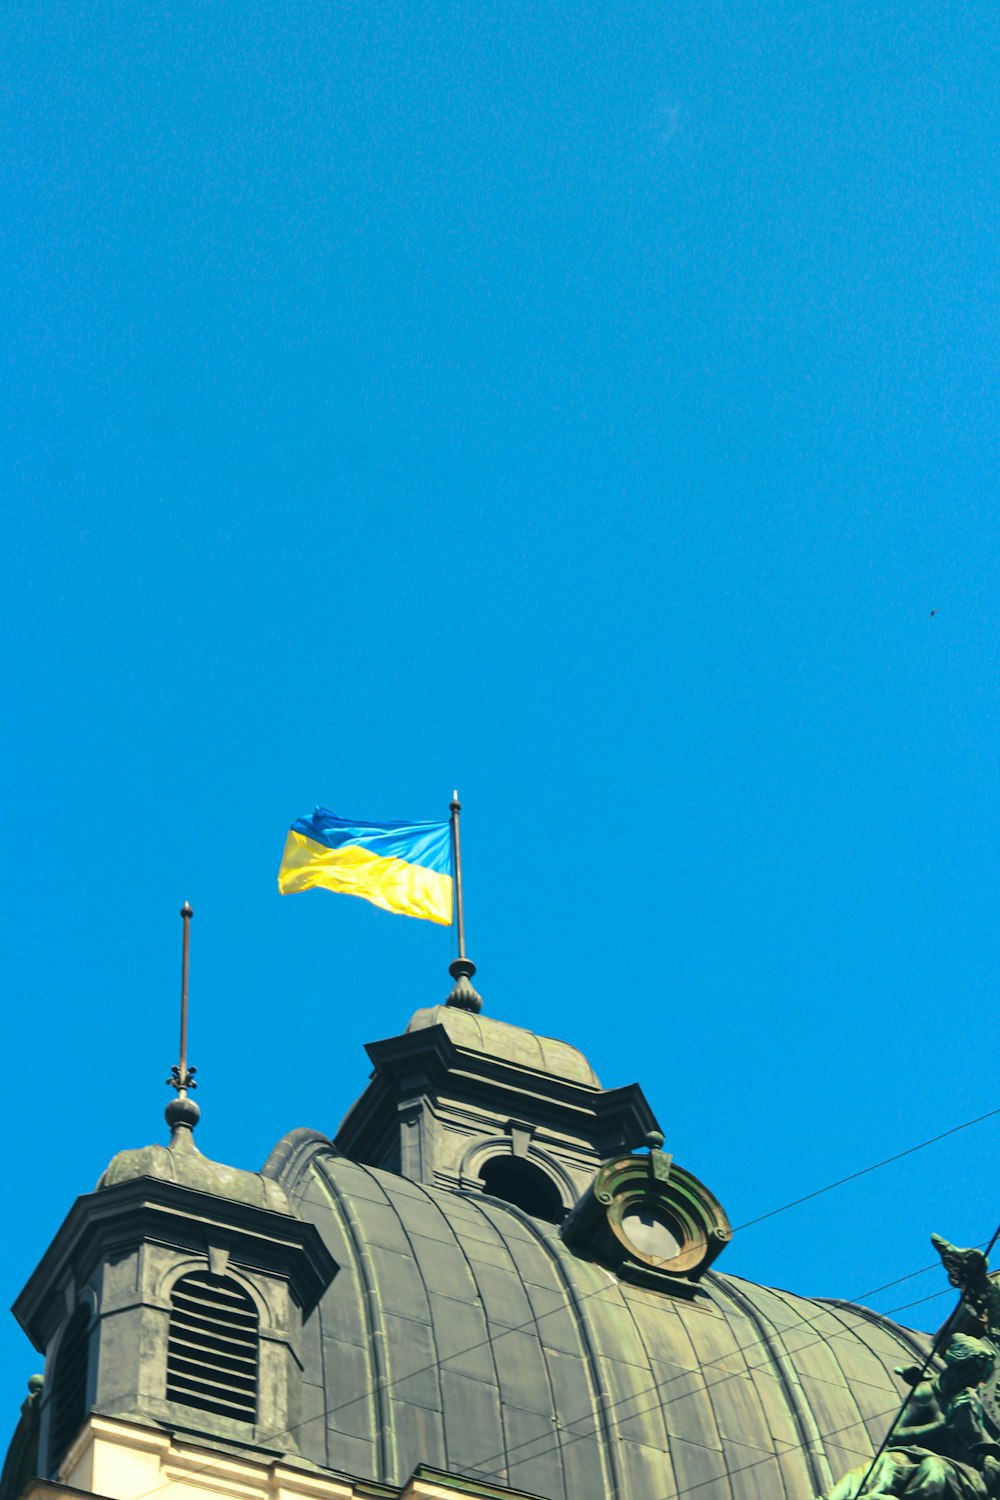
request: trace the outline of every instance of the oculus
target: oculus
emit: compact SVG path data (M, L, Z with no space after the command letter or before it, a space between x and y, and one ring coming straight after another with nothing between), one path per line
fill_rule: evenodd
M683 1294L692 1295L698 1280L733 1237L731 1225L720 1203L694 1175L675 1165L670 1156L662 1151L663 1136L650 1131L648 1156L638 1153L616 1157L602 1164L593 1182L568 1215L561 1231L566 1242L630 1280L663 1286L668 1284Z

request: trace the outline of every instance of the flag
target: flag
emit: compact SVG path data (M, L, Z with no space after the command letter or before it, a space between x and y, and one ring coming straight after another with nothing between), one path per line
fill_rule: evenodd
M324 808L317 808L311 817L294 821L288 834L278 877L279 892L287 894L318 888L360 896L385 909L449 925L452 921L453 857L449 823L359 823L339 817Z

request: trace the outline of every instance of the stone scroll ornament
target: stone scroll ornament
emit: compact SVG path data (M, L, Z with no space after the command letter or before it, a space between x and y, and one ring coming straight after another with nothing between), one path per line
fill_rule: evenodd
M931 1236L953 1286L961 1290L961 1306L942 1331L946 1340L940 1362L896 1368L911 1389L880 1453L872 1463L851 1469L821 1500L877 1500L891 1496L906 1500L1000 1500L1000 1399L1000 1290L989 1276L986 1257L977 1249L960 1250L939 1236Z

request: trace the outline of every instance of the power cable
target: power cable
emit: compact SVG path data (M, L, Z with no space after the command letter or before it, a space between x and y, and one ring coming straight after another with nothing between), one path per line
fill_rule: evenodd
M924 1380L932 1361L950 1334L958 1311L962 1304L961 1293L959 1302L954 1312L944 1323L933 1340L922 1366L917 1380L906 1394L887 1432L873 1458L856 1493L861 1496L879 1461L886 1449L903 1415L917 1385ZM986 1261L1000 1235L1000 1221L997 1226L985 1250Z
M725 1476L720 1475L680 1490L674 1491L668 1496L662 1497L662 1500L680 1500L681 1496L694 1492L708 1484L717 1483L724 1477L728 1479L768 1461L777 1461L790 1456L797 1451L805 1451L802 1444L790 1445L782 1454L770 1453L750 1464L734 1470L728 1468ZM912 1390L905 1395L901 1406L888 1409L884 1412L868 1417L866 1421L878 1420L882 1416L895 1413L894 1418L859 1487L858 1494L862 1493L879 1459L887 1447L912 1394ZM942 1326L932 1343L920 1373L919 1380L924 1378L936 1353L940 1349L954 1324L956 1314L961 1306L961 1298L958 1305ZM824 1441L858 1424L857 1420L824 1434L819 1434L814 1441ZM1000 1235L1000 1224L989 1242L984 1242L987 1259ZM732 1374L714 1382L706 1383L706 1391L724 1383L725 1380L743 1372L732 1372ZM948 1294L947 1288L926 1298L918 1299L919 1302L925 1302ZM891 1312L903 1310L918 1303L906 1303L889 1310L882 1316L888 1316ZM680 1441L691 1442L690 1438L685 1435L671 1433L668 1429L665 1436L675 1437ZM589 1434L570 1435L570 1441L575 1441ZM803 1345L791 1353L797 1354L809 1346ZM550 1449L531 1456L535 1458L544 1456L544 1452L554 1451ZM764 1365L748 1367L748 1370L768 1368ZM846 1452L859 1452L841 1444ZM636 1399L644 1393L636 1393L628 1399ZM720 1453L720 1449L710 1448L709 1452ZM631 1413L631 1416L641 1415L645 1412ZM709 1447L695 1441L696 1446ZM856 1331L844 1328L843 1333ZM651 1410L655 1407L651 1406L643 1410ZM901 1277L900 1282L910 1277ZM865 1292L862 1296L873 1295ZM982 1244L975 1248L984 1248ZM842 1335L834 1334L830 1338Z
M803 1204L924 1149L960 1132L1000 1115L1000 1106L985 1113L961 1123L935 1136L891 1156L869 1165L753 1218L735 1227L734 1233L747 1229ZM434 1369L449 1361L493 1344L506 1333L526 1330L536 1325L547 1314L542 1314L537 1317L533 1315L522 1324L499 1330L463 1350L456 1351L415 1371L409 1371L383 1383L380 1389L384 1390L399 1382ZM374 1386L349 1401L330 1406L297 1424L261 1438L263 1444L285 1435L291 1435L302 1427L327 1416L333 1415L360 1401L369 1399L374 1393ZM861 1293L858 1297L851 1300L860 1302L863 1298L871 1296L934 1268L933 1264L909 1273L870 1291ZM587 1293L582 1293L577 1299L578 1304L596 1295L618 1289L616 1281L607 1286L598 1287ZM712 1367L716 1360L698 1368L679 1372L675 1379ZM164 1485L157 1485L132 1500L145 1500ZM908 1303L904 1307L919 1305L916 1303ZM995 1233L990 1249L997 1238ZM797 1353L809 1346L801 1346ZM629 1399L638 1399L634 1394Z
M734 1235L866 1175L924 1149L955 1134L1000 1115L1000 1106L891 1156L869 1165L742 1223L733 1229ZM503 1331L525 1331L537 1321L533 1316L516 1328L502 1331L497 1336L488 1336L460 1353L471 1353L492 1344ZM432 1362L425 1366L385 1382L381 1388L386 1389L400 1380L405 1380L434 1369L439 1362ZM370 1393L366 1392L332 1411L338 1411L367 1398ZM606 1289L601 1287L580 1296L578 1302ZM887 1289L897 1283L891 1282L878 1290ZM864 1297L876 1294L869 1292L860 1294Z
M738 1346L715 1359L698 1366L683 1368L666 1380L629 1393L604 1407L601 1415L606 1417L609 1411L650 1394L657 1395L657 1402L639 1411L627 1413L609 1425L610 1432L623 1421L656 1409L661 1401L663 1391L675 1381L691 1375L698 1375L738 1355L759 1347L760 1339L755 1339L752 1343ZM718 1380L706 1381L673 1399L672 1405L676 1405L688 1396L705 1395L731 1379L744 1377L757 1371L773 1369L773 1358L758 1364L748 1364L741 1368L729 1371ZM851 1335L859 1337L857 1328L846 1326L830 1334L823 1334L784 1351L791 1361L810 1348L830 1343L833 1339ZM533 1443L542 1441L542 1437L534 1437L474 1464L473 1469L484 1470L488 1466ZM882 1290L930 1270L939 1268L940 1262L901 1277L882 1288L861 1293L855 1298L845 1299L850 1303L859 1302L863 1298L874 1295L875 1290ZM812 1319L806 1319L787 1332L797 1332L815 1325L821 1317L831 1316L831 1309L824 1307ZM665 1429L666 1435L707 1448L714 1452L719 1451L684 1434L671 1433L669 1429ZM829 1381L813 1372L809 1377L811 1381L835 1386L838 1390L844 1389L840 1383ZM877 1315L885 1318L917 1303L908 1303L895 1306ZM542 1457L562 1446L559 1442L530 1455L531 1460ZM594 1421L593 1411L562 1425L569 1428L583 1421ZM948 1295L950 1288L946 1288L918 1301L925 1302ZM597 1434L596 1425L590 1433L570 1434L569 1442ZM849 1450L863 1458L867 1456L859 1450ZM874 1384L870 1382L857 1382L863 1384Z
M678 1490L672 1491L667 1495L659 1497L659 1500L680 1500L680 1497L696 1492L708 1484L718 1483L723 1479L730 1479L736 1475L747 1471L769 1461L776 1461L792 1456L796 1451L805 1451L801 1444L790 1446L783 1454L772 1454L735 1469L728 1469L725 1475L715 1476ZM837 1436L850 1426L857 1425L852 1423L816 1436L816 1441L824 1442L828 1439ZM892 1413L897 1408L890 1408L885 1411L871 1416L868 1420L875 1421Z
M681 1369L668 1380L622 1398L612 1405L621 1405L628 1401L640 1399L644 1395L654 1392L658 1393L673 1382L693 1375L697 1376L735 1355L759 1346L759 1340L755 1340L750 1344L738 1345L721 1356L702 1365ZM291 1426L263 1435L259 1438L259 1443L263 1445L296 1433L306 1426L345 1409L360 1400L370 1399L375 1393L375 1387L368 1387L365 1392L347 1402L325 1407L319 1412ZM456 1351L436 1362L423 1368L427 1370L435 1369L451 1360L496 1341L508 1333L522 1331L537 1321L533 1318L523 1324L508 1328L499 1329L493 1339L484 1340L463 1350ZM860 1293L847 1301L860 1302L865 1298L874 1296L881 1292L903 1283L938 1267L939 1261L906 1273L887 1283ZM749 1366L729 1372L718 1381L706 1382L694 1390L682 1394L677 1400L684 1399L684 1395L703 1394L730 1379L743 1376L756 1370L770 1368L770 1361L759 1365ZM800 1345L788 1354L793 1357L818 1344L829 1342L829 1339L850 1335L858 1336L857 1329L846 1327L827 1336L823 1335ZM589 1292L581 1294L577 1301L581 1302L595 1296L609 1293L618 1289L617 1282L595 1288ZM132 1500L146 1500L173 1481L166 1478L160 1483L132 1498ZM813 1318L804 1320L798 1325L796 1330L814 1326L820 1317L830 1316L830 1309L822 1306ZM495 1457L504 1458L533 1442L541 1441L534 1437ZM570 1436L570 1441L581 1440L590 1434L583 1433ZM574 1425L593 1416L592 1412L585 1416L574 1420L569 1425ZM788 1455L767 1454L761 1462ZM209 1465L189 1471L195 1474L205 1472ZM398 1380L408 1379L420 1371L398 1376ZM878 1316L888 1317L893 1311L898 1310L893 1308ZM787 1454L793 1453L797 1449L793 1446L787 1450ZM477 1476L470 1475L466 1477L482 1479L482 1473ZM937 1296L946 1295L946 1290L933 1295ZM481 1460L482 1465L489 1463L491 1459ZM611 1423L612 1432L619 1423ZM699 1315L710 1316L707 1312L703 1314L698 1309ZM709 1448L707 1444L699 1444L694 1445ZM667 1432L667 1436L681 1436ZM531 1457L542 1457L542 1452ZM643 1413L631 1413L631 1417ZM709 1451L720 1451L710 1447ZM690 1439L681 1437L685 1442ZM832 1433L825 1436L836 1435ZM852 1423L847 1426L857 1425ZM392 1381L386 1384L396 1383Z
M1000 1114L1000 1106L984 1114L955 1126L929 1139L861 1169L756 1217L749 1220L734 1228L734 1233L751 1227L825 1194L939 1142L954 1134L983 1122Z
M686 1375L699 1374L726 1359L756 1346L760 1342L756 1339L753 1344L740 1346L714 1361L710 1361L703 1365L682 1370L667 1380L630 1393L604 1408L604 1412L632 1401L640 1400L645 1395L656 1394L657 1400L646 1407L623 1415L609 1426L609 1431L613 1431L622 1422L661 1408L662 1391L676 1379L681 1379ZM688 1395L705 1395L733 1378L742 1378L757 1371L773 1369L773 1360L769 1359L757 1365L747 1365L743 1368L731 1371L714 1381L707 1381L675 1398L671 1405L675 1406ZM856 1328L846 1326L828 1335L823 1335L785 1351L788 1358L793 1359L810 1348L820 1344L827 1344L835 1338L844 1337L848 1335L859 1336ZM500 1453L492 1455L472 1467L480 1473L469 1476L481 1479L488 1465L509 1457L511 1453L543 1439L536 1437L525 1441ZM823 1441L853 1427L862 1425L867 1421L874 1421L899 1409L894 1407L866 1418L861 1416L826 1434L818 1434L814 1441ZM723 1450L701 1442L687 1434L676 1433L665 1426L664 1433L667 1438L675 1438L679 1441L703 1448L719 1455ZM804 1451L803 1444L792 1444L782 1453L767 1452L763 1459L754 1462L763 1462L769 1459L778 1460L789 1456L797 1451ZM561 1439L556 1443L529 1455L527 1462L543 1457L565 1446ZM566 1441L570 1443L597 1435L596 1425L586 1432L569 1434ZM878 1315L887 1318L893 1313L918 1304L912 1302L895 1306ZM590 1412L562 1426L571 1427L583 1421L594 1422L594 1413ZM946 1288L917 1301L923 1303L948 1295L950 1288ZM844 1389L839 1383L827 1381L813 1372L809 1378L814 1382L836 1385L838 1390ZM844 1451L854 1453L861 1458L867 1458L867 1454L846 1444L840 1444ZM723 1435L726 1441L753 1447L758 1446L741 1439L732 1438L728 1435ZM897 1279L901 1282L923 1273L917 1270ZM806 1320L794 1330L813 1325L816 1319ZM953 1320L951 1316L944 1326L946 1330ZM872 1296L872 1292L861 1293L860 1297ZM822 1309L820 1316L829 1314L828 1309ZM935 1265L922 1270L937 1269ZM737 1474L743 1470L728 1471ZM677 1491L678 1495L687 1492Z

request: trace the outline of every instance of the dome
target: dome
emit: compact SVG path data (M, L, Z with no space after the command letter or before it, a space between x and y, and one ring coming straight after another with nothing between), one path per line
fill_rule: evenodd
M299 1434L303 1457L324 1466L401 1486L418 1463L555 1500L640 1500L707 1487L714 1500L815 1495L874 1448L905 1389L892 1368L924 1359L929 1340L859 1307L799 1297L710 1271L689 1296L627 1282L567 1245L556 1228L484 1194L441 1188L348 1160L319 1134L300 1130L283 1139L264 1169L280 1180L302 1217L316 1224L340 1268L304 1332L304 1409L319 1414Z
M597 1089L601 1087L598 1077L583 1054L571 1045L486 1016L451 1006L442 1004L416 1011L406 1027L407 1035L440 1024L456 1047L508 1062L546 1075Z
M874 1452L907 1387L897 1368L924 1364L931 1339L863 1308L755 1285L717 1269L732 1232L725 1208L706 1185L664 1149L664 1136L638 1083L605 1089L576 1047L444 1004L415 1012L404 1032L367 1044L374 1071L333 1139L301 1128L282 1138L258 1174L209 1161L193 1145L197 1106L184 1095L168 1107L172 1141L118 1154L91 1195L79 1199L17 1304L17 1315L58 1374L68 1285L93 1291L94 1413L169 1430L352 1483L355 1494L408 1494L414 1474L472 1495L507 1493L550 1500L653 1500L705 1491L714 1500L799 1500L828 1493L842 1474ZM248 1353L233 1354L226 1298L253 1300L261 1363L247 1374ZM190 1354L192 1326L213 1354L204 1367Z

